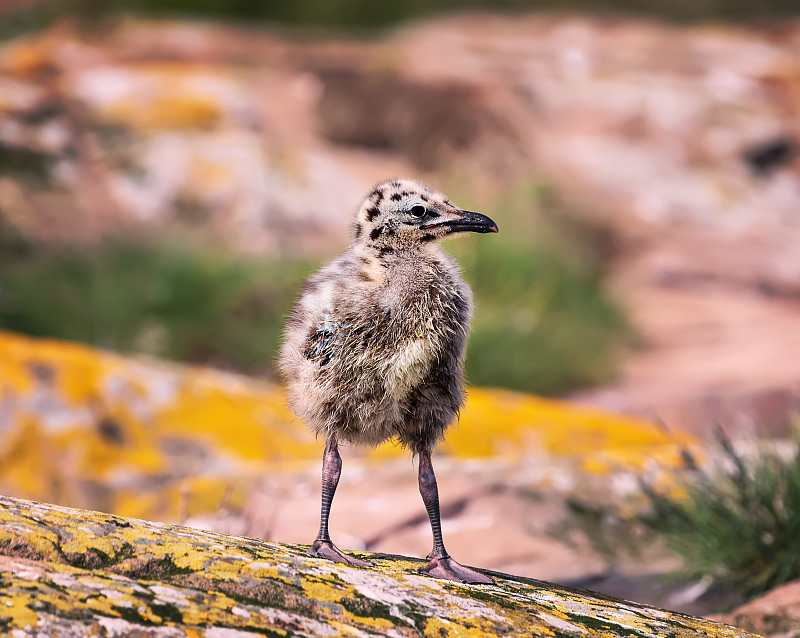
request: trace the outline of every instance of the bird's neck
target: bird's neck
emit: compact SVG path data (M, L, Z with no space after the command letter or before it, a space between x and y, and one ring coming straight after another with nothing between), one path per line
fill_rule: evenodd
M354 244L351 249L358 263L363 280L369 280L377 282L384 280L390 272L399 269L406 269L411 266L434 262L443 262L445 253L434 243L400 245L374 244Z

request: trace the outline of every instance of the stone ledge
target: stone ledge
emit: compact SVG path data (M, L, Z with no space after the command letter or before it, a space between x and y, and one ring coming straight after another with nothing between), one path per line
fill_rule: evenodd
M496 585L461 585L432 579L415 573L422 561L397 556L365 554L376 566L370 569L345 566L307 557L305 546L280 544L39 503L0 496L0 627L4 634L16 636L126 636L236 638L251 636L376 636L630 636L673 638L686 636L741 637L752 635L725 625L545 582L494 573Z

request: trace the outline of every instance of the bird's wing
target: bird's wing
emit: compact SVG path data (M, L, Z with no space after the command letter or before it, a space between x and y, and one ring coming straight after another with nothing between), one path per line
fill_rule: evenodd
M316 325L316 331L312 332L306 343L303 354L307 360L319 361L320 366L326 366L336 354L336 337L341 327L340 323L326 317L325 320Z

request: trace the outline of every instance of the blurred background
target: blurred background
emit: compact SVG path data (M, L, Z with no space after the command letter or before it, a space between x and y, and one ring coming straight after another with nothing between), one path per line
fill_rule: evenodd
M497 219L501 234L449 242L475 292L477 310L468 352L469 404L438 460L448 547L462 562L595 589L704 615L730 608L800 575L800 479L796 422L800 369L800 13L789 0L498 2L449 0L379 3L355 0L298 3L207 0L0 0L0 489L7 494L280 540L310 543L317 526L320 446L287 411L274 364L284 320L303 278L347 245L350 216L372 185L389 177L411 176L445 192L455 203ZM424 556L429 532L411 463L400 449L349 450L331 529L342 546ZM748 628L770 634L753 611Z

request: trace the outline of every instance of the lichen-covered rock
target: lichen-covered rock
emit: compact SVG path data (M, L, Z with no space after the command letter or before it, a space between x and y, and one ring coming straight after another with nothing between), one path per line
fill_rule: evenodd
M0 493L158 520L178 520L183 502L188 516L200 516L217 510L225 493L234 510L247 500L248 492L261 476L311 463L316 477L322 448L311 432L287 410L283 389L273 384L217 370L169 364L157 360L130 358L76 344L24 337L0 331ZM527 455L549 458L567 458L595 474L609 472L612 467L639 468L655 457L665 467L680 465L679 447L672 437L654 425L638 419L508 391L472 388L457 426L452 429L441 452L460 458L510 457L517 461ZM383 458L406 454L397 446L387 445L368 453Z
M375 567L363 568L336 564L306 556L306 547L273 543L0 497L0 626L3 632L15 636L190 636L214 638L257 636L377 636L635 636L661 638L688 636L740 637L750 635L732 627L539 581L494 573L495 585L461 585L425 577L415 572L422 562L398 556L368 555Z

